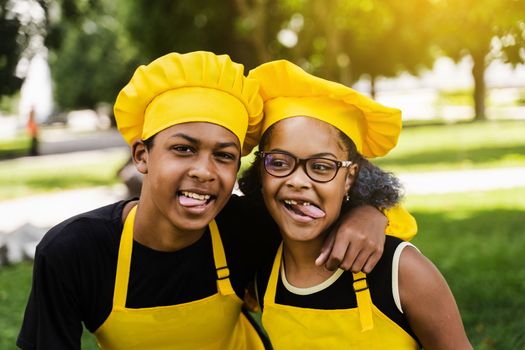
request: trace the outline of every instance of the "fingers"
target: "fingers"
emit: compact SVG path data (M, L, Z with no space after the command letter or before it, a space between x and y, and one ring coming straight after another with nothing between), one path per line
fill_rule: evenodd
M365 264L362 270L365 273L370 273L373 269L380 259L382 255L383 251L383 249L382 248L379 252L377 251L370 255Z
M346 270L350 270L355 273L362 271L365 273L369 273L377 263L382 255L383 251L383 245L379 245L365 238L352 243L346 252L339 265L339 268Z
M329 235L325 240L320 254L314 263L318 266L320 266L326 263L329 257L334 245L335 240L334 235Z
M340 267L341 263L345 260L345 257L350 246L350 244L353 244L350 239L350 236L344 235L331 235L334 236L330 253L324 266L329 270L334 270Z
M325 266L327 269L332 271L335 270L339 267L340 263L343 259L342 257L336 256L332 253L328 259L325 264Z
M359 253L363 250L364 242L367 238L363 235L347 230L345 234L331 235L328 237L333 239L331 250L325 263L325 267L330 270L334 270L338 268L341 268L348 271L352 266Z
M334 230L328 236L324 243L323 249L316 262L319 265L324 264L327 269L333 270L339 267L346 270L370 272L378 261L382 254L385 240L384 229L386 219L383 214L375 208L364 206L355 209L343 218Z

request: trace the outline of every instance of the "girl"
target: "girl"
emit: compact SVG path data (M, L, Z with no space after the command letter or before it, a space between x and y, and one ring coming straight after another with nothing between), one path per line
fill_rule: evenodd
M263 309L262 322L275 349L415 349L471 349L455 301L444 279L435 267L412 245L393 237L387 237L383 257L369 275L340 271L333 272L315 264L316 254L337 218L352 205L360 202L363 195L377 199L381 206L388 207L399 198L399 185L393 176L383 173L362 158L385 155L396 144L401 124L400 111L382 106L347 87L312 76L288 61L276 61L261 65L248 74L260 82L265 114L262 137L255 162L241 181L241 189L250 197L261 193L268 210L278 225L282 236L282 243L273 260L257 276L257 297ZM381 183L370 184L373 179L381 179Z

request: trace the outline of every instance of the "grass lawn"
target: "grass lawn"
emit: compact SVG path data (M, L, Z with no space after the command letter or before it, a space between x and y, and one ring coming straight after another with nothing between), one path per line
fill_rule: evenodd
M432 125L411 123L404 127L397 146L384 158L374 159L373 163L385 169L396 173L426 171L471 169L480 168L525 166L525 121L489 121L482 123L466 123L446 125ZM253 154L242 159L241 172L249 166L253 158Z
M473 123L446 125L405 127L401 134L398 144L394 150L383 159L374 160L374 163L388 170L396 172L444 170L502 167L525 166L525 121L506 121L490 122L482 123Z
M374 162L385 169L396 172L482 168L502 166L525 166L525 121L501 121L497 122L459 124L450 125L405 127L398 145L385 159L379 159ZM64 161L49 162L47 157L33 157L30 162L14 159L0 161L0 200L8 199L36 193L74 188L113 184L119 181L115 174L117 170L127 159L127 151L107 152L95 158L86 159L82 158ZM242 159L241 172L248 167L254 157L251 155ZM12 141L11 147L15 150L29 140L20 139ZM8 147L6 141L1 141L0 148Z
M417 218L419 225L419 233L413 241L439 268L447 279L456 298L470 339L475 349L525 349L525 265L522 260L525 249L525 237L523 228L525 223L525 188L497 191L454 194L409 196L406 206ZM24 263L11 267L0 269L0 349L12 349L22 317L31 281L31 264ZM92 335L86 334L83 339L84 349L96 349Z
M116 172L127 161L128 153L126 149L112 149L104 152L100 152L95 155L87 153L77 153L74 159L66 155L56 155L45 157L33 157L28 161L22 158L7 160L0 162L0 201L32 194L67 189L115 184L119 182Z
M14 343L18 333L31 283L31 279L32 263L23 263L13 266L0 268L0 349L15 349Z
M26 262L7 267L0 267L0 350L17 349L15 344L22 320L25 307L31 286L32 268L32 263ZM82 349L99 349L96 345L95 338L85 329L82 341Z
M408 196L406 206L416 216L419 226L419 233L413 241L439 268L446 278L456 298L470 339L475 349L525 349L525 267L523 256L525 252L525 188L498 191L424 196Z
M13 138L5 140L4 139L0 140L0 159L3 159L17 157L28 155L31 142L30 137L24 133L19 133Z

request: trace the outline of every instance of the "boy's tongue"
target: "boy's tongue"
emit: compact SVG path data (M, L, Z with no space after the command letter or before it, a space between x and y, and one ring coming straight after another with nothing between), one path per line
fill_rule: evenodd
M202 200L188 197L183 195L180 195L179 198L179 202L182 206L189 207L200 206L206 204L206 200Z
M302 213L303 215L311 217L315 219L321 218L325 216L325 212L313 205L303 205L300 204L296 205L291 205L294 211Z

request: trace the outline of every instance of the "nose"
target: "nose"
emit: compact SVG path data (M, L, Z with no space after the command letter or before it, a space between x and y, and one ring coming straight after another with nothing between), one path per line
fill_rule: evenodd
M306 189L311 188L311 181L305 171L304 166L300 166L303 164L301 164L289 175L288 176L286 180L286 186L290 188L297 189Z
M207 155L203 155L197 158L188 172L188 176L195 180L199 182L205 182L214 181L216 174L216 170L213 162Z

